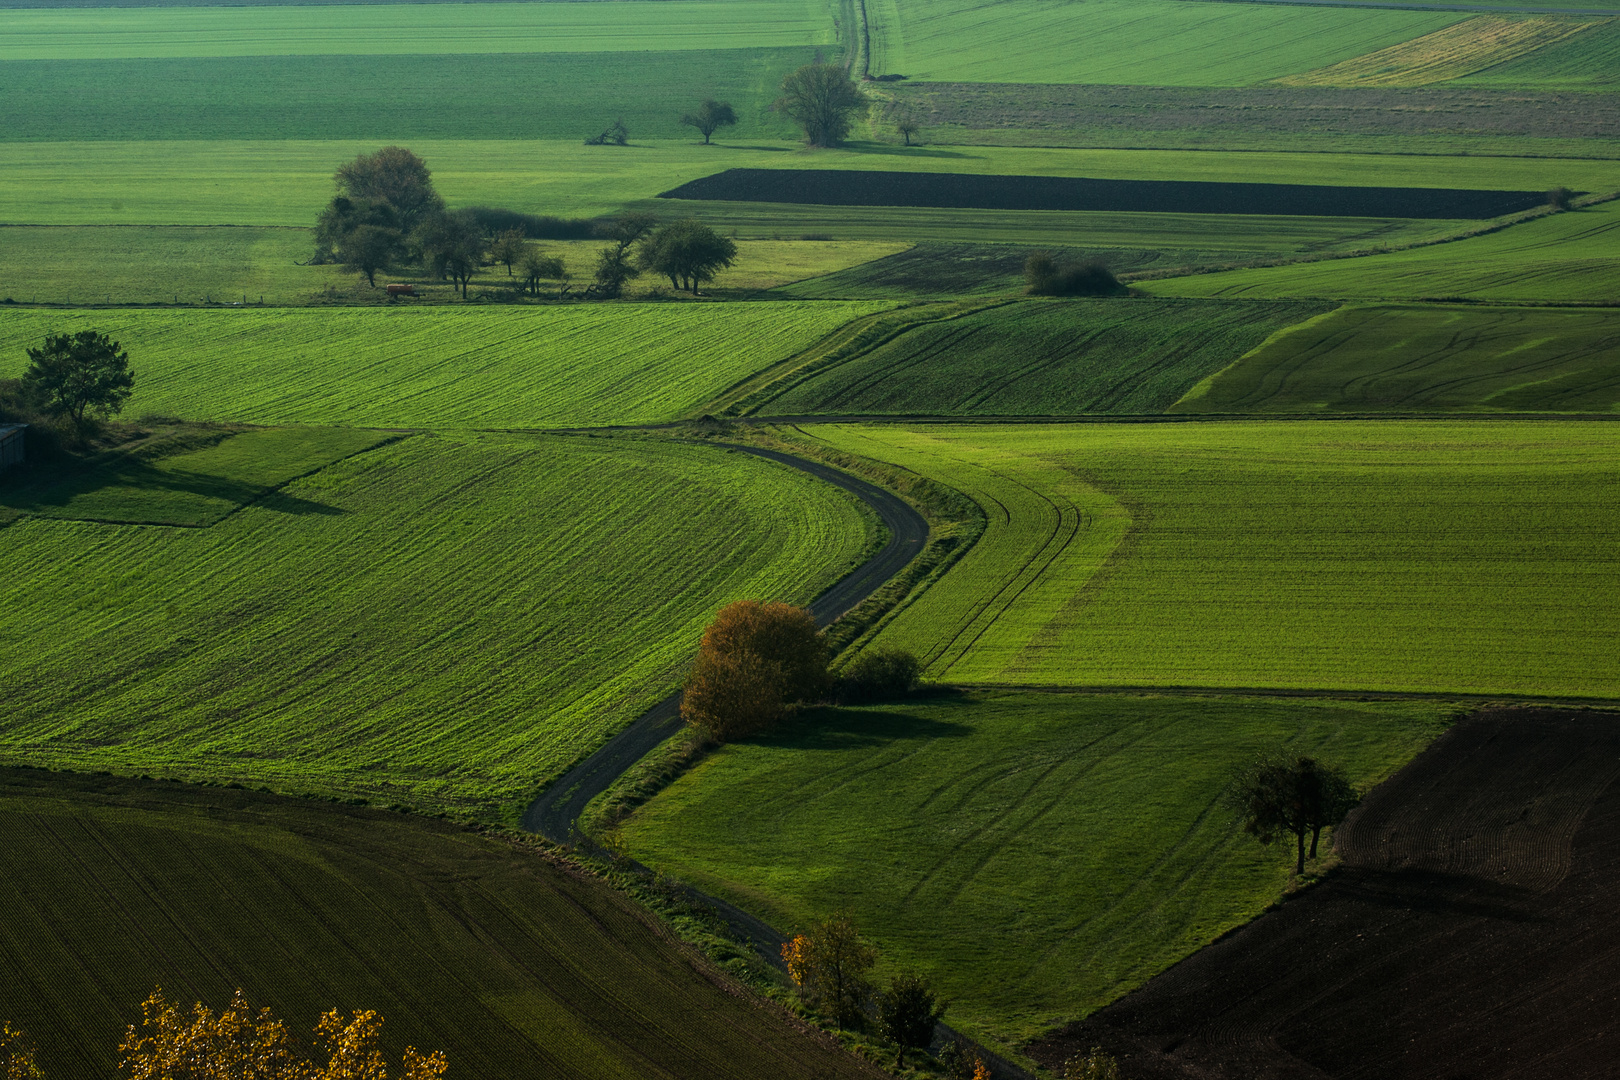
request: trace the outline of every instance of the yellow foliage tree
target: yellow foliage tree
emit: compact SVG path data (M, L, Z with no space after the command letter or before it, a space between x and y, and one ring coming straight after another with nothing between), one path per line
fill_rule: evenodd
M35 1080L43 1075L37 1065L34 1050L23 1032L7 1022L0 1026L0 1080Z
M698 658L686 682L681 710L684 720L712 738L723 741L759 732L781 719L789 702L818 700L828 690L828 647L810 611L785 604L739 601L722 608L704 633Z

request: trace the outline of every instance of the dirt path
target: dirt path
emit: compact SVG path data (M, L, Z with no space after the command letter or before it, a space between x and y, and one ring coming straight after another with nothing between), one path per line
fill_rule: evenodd
M1340 832L1344 865L1323 883L1186 960L1111 1007L1029 1048L1033 1057L1050 1064L1097 1043L1119 1056L1132 1080L1355 1078L1374 1080L1572 1080L1611 1076L1620 1053L1620 1031L1613 1022L1620 995L1612 975L1620 964L1620 927L1613 916L1620 877L1620 722L1614 713L1499 708L1483 711L1455 726L1368 799Z

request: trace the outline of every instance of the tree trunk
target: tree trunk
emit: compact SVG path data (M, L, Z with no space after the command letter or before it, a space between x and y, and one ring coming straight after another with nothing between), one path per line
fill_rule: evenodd
M1321 830L1321 826L1315 826L1312 831L1312 836L1309 853L1309 858L1313 860L1317 859L1318 842Z
M1305 854L1304 830L1303 828L1296 831L1297 847L1297 862L1296 873L1302 875L1304 870Z

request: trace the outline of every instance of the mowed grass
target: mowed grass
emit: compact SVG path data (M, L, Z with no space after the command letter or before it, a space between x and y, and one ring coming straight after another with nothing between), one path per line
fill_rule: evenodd
M798 383L753 410L761 414L1059 415L1085 413L1150 413L1163 411L1203 378L1234 361L1279 329L1321 313L1322 307L1303 304L1222 304L1113 299L1020 301L917 326L863 354Z
M28 363L25 351L49 334L94 327L118 340L129 351L138 380L130 411L209 420L386 427L547 427L645 423L673 419L763 367L803 349L850 319L884 308L884 304L802 302L769 304L626 304L512 309L444 308L72 311L16 310L0 314L0 377L20 376Z
M834 447L903 466L969 494L987 514L987 532L945 577L897 615L875 641L915 651L933 680L970 684L1310 688L1595 697L1620 696L1620 619L1607 599L1620 582L1612 541L1620 527L1620 429L1606 423L1474 421L1372 421L807 428Z
M849 496L789 468L707 447L658 441L518 436L419 435L352 457L259 499L209 529L174 529L25 518L0 528L6 634L0 640L0 682L9 687L0 761L240 782L286 791L328 793L514 821L529 797L677 685L703 626L721 604L745 597L807 602L854 565L874 535L867 516Z
M186 1011L198 999L218 1009L237 989L282 1017L295 1044L308 1047L320 1012L376 1009L384 1018L383 1049L395 1063L407 1045L447 1051L450 1077L680 1080L863 1077L877 1074L781 1014L747 999L612 890L521 848L436 821L243 791L22 770L0 770L0 830L9 854L0 904L0 1014L29 1033L46 1076L113 1076L126 1025L140 1022L140 1002L158 985Z
M1293 86L1421 86L1456 79L1520 58L1601 26L1604 22L1563 18L1514 18L1483 16L1457 23L1421 37L1310 72L1277 79L1278 84Z
M1377 305L1345 307L1284 331L1196 387L1170 411L1209 412L1418 411L1436 409L1526 411L1611 412L1620 406L1620 313L1609 310L1569 310L1538 308L1473 308Z
M1335 759L1363 786L1387 776L1441 730L1445 709L1435 704L973 693L958 698L811 713L782 733L724 747L640 810L624 827L633 855L791 929L844 910L882 951L885 970L921 969L951 1003L948 1022L1007 1049L1107 1003L1276 902L1287 882L1290 851L1260 846L1217 803L1232 768L1255 753L1278 745Z
M1104 0L1079 6L1041 3L1037 0L868 0L872 74L899 74L932 81L1187 86L1242 86L1320 67L1428 33L1466 17L1455 13L1249 5L1192 5L1161 0Z
M1144 289L1161 296L1376 299L1467 298L1471 299L1606 302L1620 299L1620 200L1532 221L1484 236L1387 254L1260 269L1237 270L1141 283Z
M452 206L495 205L535 213L582 217L608 213L724 169L749 167L917 170L989 174L1391 186L1426 186L1539 191L1558 185L1590 191L1613 190L1613 163L1588 159L1166 150L1105 150L1027 147L903 147L886 143L858 143L840 150L808 151L796 142L760 140L704 147L695 136L682 141L635 141L628 147L589 147L571 140L412 139L409 146L429 163L437 188ZM333 193L332 174L339 165L390 141L382 137L368 140L123 140L14 143L0 160L0 224L283 225L308 228ZM981 222L977 242L997 239L998 217L960 212L943 217L959 225ZM811 229L832 207L802 217L788 237ZM694 211L689 204L664 207L665 214ZM690 107L675 102L674 114Z
M297 6L49 8L11 9L0 12L0 61L291 55L608 52L770 48L833 44L834 32L828 9L817 0L680 0L619 0L612 4L526 3L417 3Z
M384 432L337 428L234 429L210 426L199 429L161 427L141 438L83 462L48 462L9 472L0 481L0 507L17 515L110 523L191 526L209 526L287 483L395 438ZM283 496L289 509L297 503Z

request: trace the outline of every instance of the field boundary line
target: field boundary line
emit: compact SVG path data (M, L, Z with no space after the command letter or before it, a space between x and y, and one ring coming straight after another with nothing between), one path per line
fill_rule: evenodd
M1324 7L1435 11L1448 11L1480 13L1595 15L1599 16L1620 15L1620 8L1568 8L1525 6L1492 6L1477 4L1402 2L1397 0L1186 0L1192 2L1247 4L1267 4L1275 6Z
M1142 696L1258 697L1379 701L1450 701L1471 705L1590 708L1605 711L1620 711L1620 698L1586 697L1575 695L1546 695L1453 691L1411 691L1344 689L1340 688L1232 687L1174 685L1158 686L1085 684L1064 685L976 682L934 684L944 693L991 691L1011 691L1041 693Z

